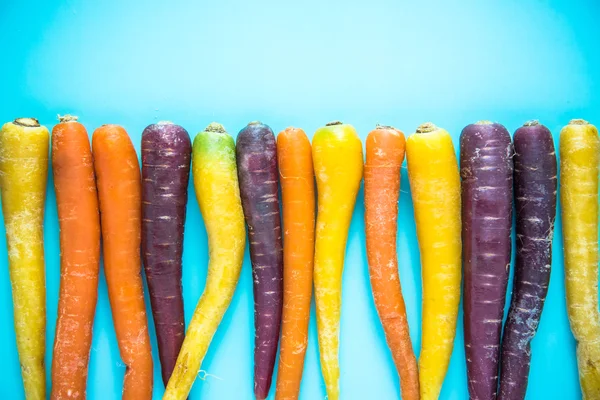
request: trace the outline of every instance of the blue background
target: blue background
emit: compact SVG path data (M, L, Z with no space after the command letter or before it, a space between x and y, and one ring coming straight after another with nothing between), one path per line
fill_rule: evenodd
M220 121L233 135L251 120L263 120L277 132L290 125L302 127L310 134L329 120L342 120L355 126L363 139L376 123L396 125L409 135L421 123L430 120L452 132L456 146L461 128L479 119L499 120L512 132L526 120L538 118L558 137L559 129L575 116L600 124L600 3L596 0L420 0L302 0L210 0L107 0L101 1L0 0L0 121L8 121L21 116L34 116L51 129L59 112L77 114L90 131L105 123L122 124L129 132L139 152L140 134L146 125L166 118L187 127L192 137L212 121ZM341 390L343 399L398 399L399 384L370 295L364 240L364 206L360 192L349 236L344 280L341 331ZM206 357L190 399L251 399L253 330L250 265L247 257L237 291ZM566 316L560 218L557 219L551 284L538 335L533 342L533 356L528 399L580 399L573 339ZM88 384L88 399L120 398L124 367L119 357L103 275L100 282ZM401 277L414 347L420 347L421 291L419 258L407 175L403 168L398 240ZM0 398L21 399L23 393L14 335L11 296L4 239L0 241ZM207 261L206 234L194 195L189 199L184 258L184 290L187 322L204 287ZM46 209L45 237L47 285L47 365L50 372L59 285L58 225L53 187L50 177ZM326 396L319 368L316 329L313 306L301 399L320 399ZM458 332L441 399L467 399L462 328ZM153 327L151 323L155 369L155 399L161 398L162 390Z

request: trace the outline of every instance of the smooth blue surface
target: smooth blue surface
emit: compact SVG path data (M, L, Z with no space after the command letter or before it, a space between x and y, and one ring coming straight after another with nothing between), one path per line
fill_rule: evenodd
M557 136L560 128L575 116L600 124L600 3L596 0L441 0L417 1L395 0L257 0L251 1L229 0L106 0L102 1L0 0L0 122L32 115L51 129L59 112L77 114L90 131L105 123L119 123L129 131L139 152L141 131L149 123L167 119L185 126L193 136L212 121L220 121L233 135L252 119L269 123L276 132L292 124L311 132L332 119L354 124L363 139L376 123L392 124L410 134L421 123L430 120L452 132L456 146L461 128L479 119L499 120L512 132L528 119L539 119ZM398 399L399 384L370 295L364 240L364 209L361 190L349 236L344 280L341 337L341 399ZM236 295L213 341L189 399L252 399L253 323L250 265L246 258ZM580 399L574 347L566 315L559 217L556 226L553 269L549 292L538 334L534 341L528 399ZM124 367L120 360L113 329L104 276L100 284L89 375L88 398L94 400L120 399ZM405 168L402 172L399 237L400 271L414 346L420 348L421 285L418 248ZM14 335L5 241L0 239L0 399L22 399L23 393ZM205 283L207 259L206 234L194 195L189 201L184 260L185 317L188 322ZM47 364L49 373L57 307L59 275L58 230L54 190L50 179L46 209L45 242L47 269ZM319 368L316 329L313 310L301 399L322 399L326 395ZM467 399L462 328L459 331L441 399ZM163 391L152 327L156 400Z

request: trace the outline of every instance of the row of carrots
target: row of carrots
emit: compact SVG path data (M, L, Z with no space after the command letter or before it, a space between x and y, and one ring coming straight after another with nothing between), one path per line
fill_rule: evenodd
M502 125L484 120L466 127L460 137L460 167L449 132L426 122L407 138L394 127L378 126L367 137L365 162L361 142L352 125L333 122L317 130L311 143L303 130L289 127L276 136L267 125L254 121L239 132L236 143L220 124L212 123L191 142L187 130L168 121L147 126L142 135L142 170L128 133L118 125L103 125L93 133L91 147L86 129L73 117L65 115L52 131L52 163L60 229L61 275L59 307L52 363L52 399L85 398L87 370L97 295L101 237L110 303L121 356L126 366L122 399L150 399L152 395L152 362L141 274L142 263L147 277L166 399L186 399L212 338L232 298L242 267L247 227L254 282L255 318L254 387L257 400L268 397L281 334L280 360L276 386L276 399L298 399L306 346L311 297L314 284L321 367L329 400L339 399L339 368L338 357L342 275L348 230L360 185L364 174L366 247L374 301L400 378L402 399L437 399L448 367L455 335L462 282L464 290L465 340L469 394L472 399L524 399L531 356L530 343L538 327L548 287L558 184L556 154L550 130L533 120L510 135ZM45 290L43 240L43 215L50 133L33 118L21 118L4 125L0 133L0 182L14 304L15 329L26 398L45 399ZM582 120L573 120L560 132L561 194L568 313L577 346L580 380L584 399L600 398L600 317L597 298L598 230L598 166L600 146L596 127ZM406 154L421 258L423 287L422 345L418 364L412 347L398 272L396 241L400 172ZM190 169L198 202L207 229L210 258L206 286L186 331L184 325L181 277L184 227ZM511 306L503 330L502 323L510 264L513 204L516 211L516 264ZM282 188L282 219L277 188Z

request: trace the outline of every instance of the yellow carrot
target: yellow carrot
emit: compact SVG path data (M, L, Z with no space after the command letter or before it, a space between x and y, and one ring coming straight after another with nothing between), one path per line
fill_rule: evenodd
M419 363L419 375L421 400L437 400L447 371L453 347L459 307L461 278L461 224L460 177L455 152L450 135L446 131L428 123L420 126L407 140L407 156L409 180L414 204L414 211L421 258L423 290L422 311L422 342Z
M599 157L600 145L597 128L583 120L574 120L560 132L560 167L561 171L560 192L562 211L567 306L571 329L577 342L577 356L581 389L584 399L600 399L600 315L598 311L598 189Z
M354 128L350 125L334 122L317 130L313 138L312 147L313 160L318 192L318 212L316 228L314 278L319 345L322 371L326 387L328 400L339 400L339 328L341 305L341 285L347 236L363 171L363 163L362 144Z
M14 317L17 345L26 399L31 400L45 400L45 365L44 361L45 345L45 289L43 231L43 221L47 174L49 142L49 132L34 119L28 118L20 118L4 125L0 133L0 182L3 212L6 231L10 275L14 307Z
M194 139L192 154L192 165L195 190L208 235L209 261L206 287L199 301L189 326L173 372L169 380L163 400L185 400L197 375L204 357L214 334L232 298L238 281L243 260L246 235L238 182L234 141L220 124L212 123Z

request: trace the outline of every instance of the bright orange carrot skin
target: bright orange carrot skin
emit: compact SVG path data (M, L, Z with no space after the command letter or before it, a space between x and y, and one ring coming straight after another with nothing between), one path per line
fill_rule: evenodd
M399 277L396 245L397 231L398 203L400 187L400 170L405 154L405 138L403 132L391 127L379 127L368 134L366 142L365 185L365 217L367 253L371 285L376 307L400 378L402 399L406 400L419 399L419 381L417 363L411 342L404 300L402 295Z
M141 230L141 182L139 162L133 146L127 133L122 127L115 125L104 125L94 132L92 144L100 207L104 257L104 265L112 313L121 357L126 366L122 400L150 400L152 396L152 385L153 373L151 351L142 285L140 252Z
M92 330L97 298L100 248L100 221L96 185L93 162L89 139L85 127L74 120L69 119L56 125L52 132L52 163L60 232L61 276L59 304L52 363L52 384L51 399L85 399L89 357L92 338Z
M277 140L277 150L283 205L284 245L284 297L279 368L277 375L276 400L294 400L298 398L303 370L305 354L308 338L308 328L313 276L315 225L315 194L313 165L310 141L303 130L290 127L279 133Z

